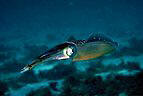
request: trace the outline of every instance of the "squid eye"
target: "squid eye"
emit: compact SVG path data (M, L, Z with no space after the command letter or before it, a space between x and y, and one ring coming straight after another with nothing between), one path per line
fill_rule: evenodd
M68 49L67 47L66 53L69 57L70 56L73 54L73 49L69 47Z
M65 48L63 51L64 55L70 57L73 53L73 49L69 47Z
M76 47L74 46L70 46L66 47L63 51L64 55L68 57L73 57L76 53Z

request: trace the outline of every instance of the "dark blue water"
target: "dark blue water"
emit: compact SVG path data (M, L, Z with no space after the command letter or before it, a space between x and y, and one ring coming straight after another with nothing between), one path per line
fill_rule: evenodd
M0 0L0 96L142 96L143 94L143 70L143 44L142 46L143 38L143 2L140 0ZM33 70L20 74L20 70L27 64L42 53L56 45L64 42L68 40L68 38L73 37L77 39L86 39L91 35L89 34L99 33L104 34L111 38L119 43L119 46L116 51L108 56L104 56L95 60L76 62L67 61L47 62L38 66L34 67Z

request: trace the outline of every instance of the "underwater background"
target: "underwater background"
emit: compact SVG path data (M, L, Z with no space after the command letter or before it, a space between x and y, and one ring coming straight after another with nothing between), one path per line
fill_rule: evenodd
M0 96L143 96L143 0L0 0ZM22 74L20 72L23 67L28 64L34 59L42 53L56 45L60 44L72 38L81 39L87 39L91 33L101 33L105 35L118 42L119 46L116 51L108 56L104 56L95 60L75 62L66 61L48 62L35 67L33 70L26 72Z

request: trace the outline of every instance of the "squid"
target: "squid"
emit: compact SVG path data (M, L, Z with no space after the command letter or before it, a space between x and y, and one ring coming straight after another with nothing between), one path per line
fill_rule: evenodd
M76 61L86 60L90 60L95 59L110 53L115 50L118 45L118 43L110 39L103 35L95 34L97 35L91 35L88 39L82 40L72 40L58 45L48 50L44 53L39 56L34 60L31 63L31 64L26 65L21 71L22 74L24 72L30 70L35 66L44 62L52 60L62 60L71 59L73 61L78 62Z

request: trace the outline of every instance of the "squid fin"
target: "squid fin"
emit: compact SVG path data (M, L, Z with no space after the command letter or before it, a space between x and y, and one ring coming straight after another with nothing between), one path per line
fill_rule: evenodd
M102 41L107 43L112 44L116 46L118 46L118 43L106 36L102 34L101 34L97 33L99 34L91 34L87 40L87 42L91 42Z

